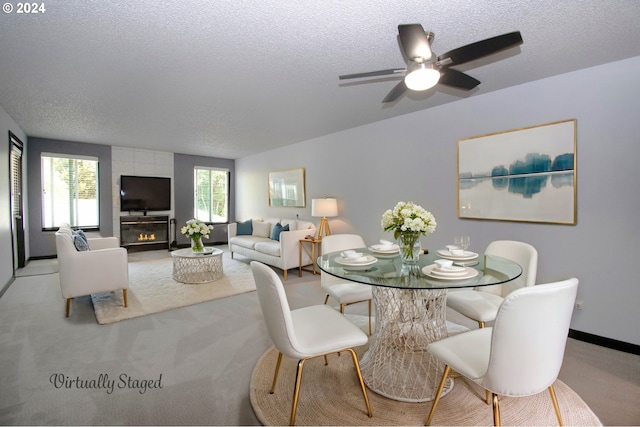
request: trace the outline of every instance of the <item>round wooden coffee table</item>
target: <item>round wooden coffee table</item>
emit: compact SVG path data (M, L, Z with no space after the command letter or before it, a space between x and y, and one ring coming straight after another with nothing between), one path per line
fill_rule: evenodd
M223 275L222 250L213 248L205 248L205 253L195 253L191 248L187 248L171 252L173 263L173 279L181 283L196 284L211 282L220 279Z

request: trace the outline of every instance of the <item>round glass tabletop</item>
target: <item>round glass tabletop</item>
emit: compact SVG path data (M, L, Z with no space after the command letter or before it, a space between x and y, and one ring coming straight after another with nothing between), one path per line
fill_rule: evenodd
M375 252L367 248L353 249L367 258L356 262L343 258L340 251L325 254L317 258L317 266L324 272L337 277L360 283L383 287L407 289L441 289L464 288L495 285L508 282L517 278L522 274L522 268L516 262L497 256L471 253L459 260L454 260L454 266L465 267L454 271L441 271L435 270L434 260L443 258L437 252L421 255L417 264L413 265L406 265L402 263L399 254L387 254Z

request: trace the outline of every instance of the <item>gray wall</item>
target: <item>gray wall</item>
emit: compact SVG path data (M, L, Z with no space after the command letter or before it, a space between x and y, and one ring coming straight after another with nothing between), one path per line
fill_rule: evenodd
M28 225L30 232L30 238L28 242L31 258L55 256L55 240L53 231L42 231L40 211L41 207L41 196L40 157L42 152L93 156L99 158L100 178L100 234L104 236L113 236L113 211L111 146L37 138L28 138L28 165L30 172L27 179L28 197L31 213ZM193 218L193 166L225 168L230 170L230 219L235 217L234 203L235 195L235 160L174 154L174 192L176 225L178 229L176 233L178 244L188 245L189 241L179 233L179 228L189 219ZM209 241L226 241L226 226L215 226L214 232Z
M583 310L575 310L571 327L576 330L640 345L640 311L637 307L640 297L640 278L636 272L638 222L640 169L637 165L640 154L640 84L640 57L553 77L492 93L460 100L449 104L329 135L291 146L236 160L238 187L236 205L237 218L285 216L310 219L311 198L334 195L339 201L339 217L329 220L333 233L355 232L361 234L369 244L392 235L381 230L380 221L383 212L401 200L419 203L435 215L438 225L435 233L422 239L424 246L435 250L451 242L455 233L471 235L473 250L482 251L491 240L508 239L527 241L539 250L538 282L542 283L575 276L581 280L577 299L584 301ZM578 221L576 226L458 219L457 214L456 172L458 139L574 118L577 119L577 199ZM307 208L268 208L267 172L298 167L306 168ZM404 98L401 102L415 102Z
M226 169L230 170L229 195L229 217L232 221L235 217L235 161L230 159L225 159L196 156L181 154L174 154L174 172L175 182L174 186L175 196L175 201L176 235L178 245L188 245L190 240L180 234L180 228L190 219L194 218L194 167L199 166L204 167ZM214 229L207 242L226 242L226 225L214 225ZM174 236L170 236L171 241Z
M27 179L28 196L30 213L28 226L30 233L29 244L31 257L40 257L53 256L56 252L54 231L43 231L41 215L42 206L41 171L41 154L44 152L60 154L90 156L97 157L99 162L99 198L100 232L102 236L113 236L111 161L111 146L103 145L29 137L28 142L27 159L29 172Z
M13 274L13 266L12 262L13 256L11 222L13 221L11 210L10 187L10 152L9 131L16 135L25 145L25 151L27 139L24 133L10 116L4 110L0 105L0 211L3 215L0 215L0 292L12 280ZM26 150L23 154L23 174L25 177L27 173L26 164ZM25 212L26 217L27 201L24 199ZM25 239L28 239L28 230L25 230ZM29 256L28 248L25 256ZM25 181L22 186L26 186ZM22 194L26 194L25 190Z

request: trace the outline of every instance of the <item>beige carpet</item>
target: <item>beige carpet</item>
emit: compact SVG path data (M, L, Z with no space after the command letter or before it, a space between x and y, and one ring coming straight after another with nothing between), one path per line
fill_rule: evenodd
M424 425L431 403L406 403L388 399L368 390L373 415L372 419L367 417L365 404L358 385L351 358L344 355L329 355L329 365L325 366L322 358L312 359L305 364L295 425ZM257 417L263 425L285 425L289 423L293 385L295 378L296 361L283 358L275 394L269 394L278 351L272 346L259 360L253 372L250 387L250 400ZM435 413L432 425L493 425L492 408L484 402L485 391L461 378L457 378L453 390L441 399ZM552 403L547 391L537 395L524 398L512 398L502 397L500 401L502 425L558 425ZM554 384L565 426L588 426L601 425L600 421L580 397L566 385L559 380ZM365 348L358 348L359 357Z
M96 317L99 324L107 324L213 300L256 290L249 264L231 259L228 252L223 253L223 264L224 276L217 281L201 284L183 284L172 279L172 260L168 255L159 259L141 259L130 255L129 266L129 276L130 288L128 292L128 308L123 307L123 297L122 292L113 292L91 295Z

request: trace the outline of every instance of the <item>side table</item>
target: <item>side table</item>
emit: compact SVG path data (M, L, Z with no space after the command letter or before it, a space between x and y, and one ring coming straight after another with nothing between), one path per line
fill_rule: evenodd
M299 277L303 276L302 275L302 270L310 272L314 274L320 274L320 272L316 270L316 262L317 258L320 254L319 245L321 245L322 239L311 236L311 237L308 236L304 238L299 240ZM312 270L305 269L302 265L302 256L303 250L311 257L312 261ZM305 245L305 243L310 244L311 248L311 252Z
M172 277L178 282L190 284L197 284L211 282L220 279L223 275L222 250L213 248L206 248L212 252L200 253L195 253L191 248L185 248L171 252L173 263L173 273Z

